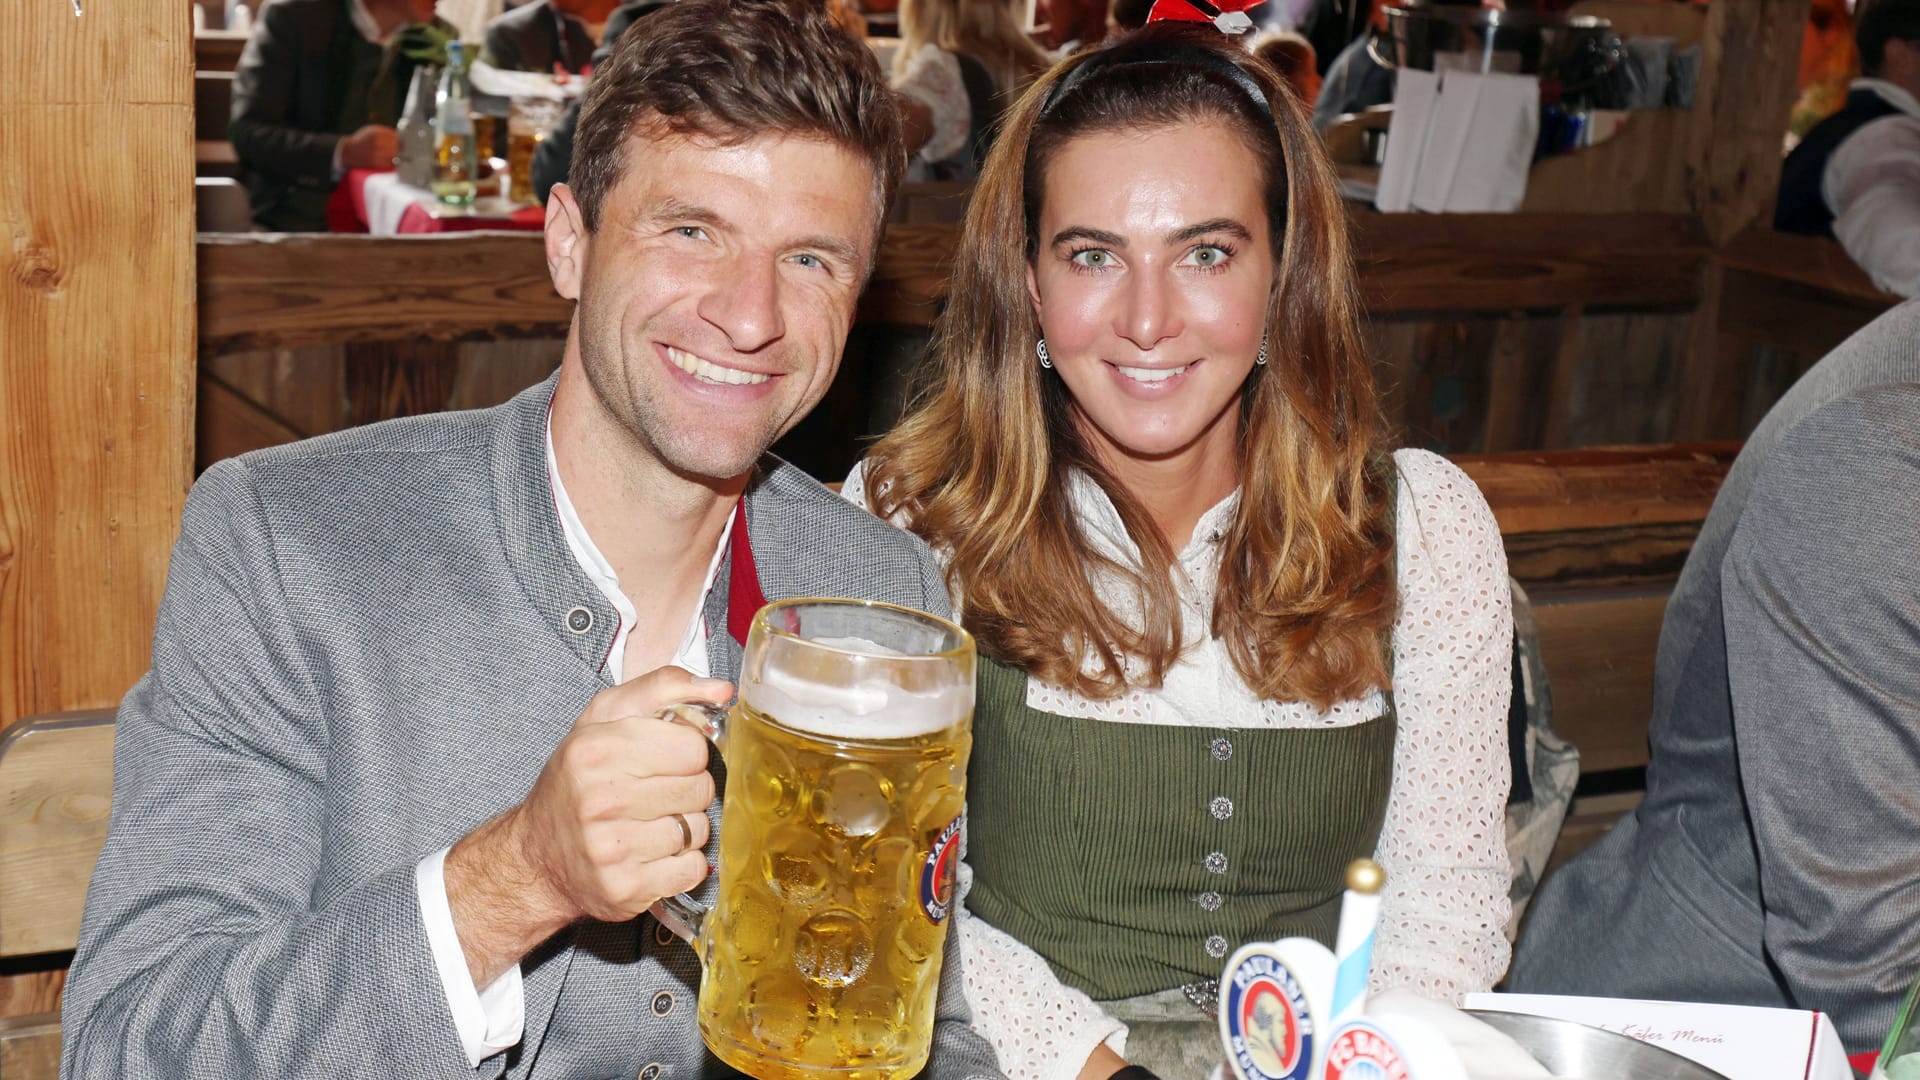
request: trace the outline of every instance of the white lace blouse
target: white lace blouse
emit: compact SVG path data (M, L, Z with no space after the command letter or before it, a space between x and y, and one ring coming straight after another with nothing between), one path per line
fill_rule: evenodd
M1489 989L1507 967L1508 866L1502 817L1510 783L1505 719L1510 687L1511 614L1504 552L1496 523L1480 491L1456 465L1427 451L1401 450L1393 456L1400 473L1396 526L1400 610L1393 628L1393 687L1398 723L1386 817L1375 855L1387 874L1370 982L1374 992L1398 988L1454 1003L1465 993ZM1049 712L1115 722L1258 728L1338 727L1378 716L1384 703L1378 691L1320 712L1304 704L1257 700L1240 679L1220 642L1207 638L1222 534L1238 507L1237 492L1204 513L1177 561L1188 646L1162 687L1095 702L1035 679L1029 680L1028 705ZM1008 1077L1070 1080L1102 1041L1124 1054L1125 1029L1083 993L1060 983L1044 960L1013 938L962 911L958 921L969 1000L978 1030L992 1042ZM1081 480L1071 493L1077 511L1097 543L1123 556L1138 555L1109 500L1092 481ZM848 499L866 506L862 470L857 466L842 490ZM1108 588L1102 597L1124 612L1127 594Z

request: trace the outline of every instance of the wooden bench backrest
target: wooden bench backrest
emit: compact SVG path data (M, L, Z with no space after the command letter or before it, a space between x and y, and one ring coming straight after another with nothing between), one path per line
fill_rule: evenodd
M1486 493L1508 548L1511 570L1533 594L1556 705L1555 726L1581 748L1586 772L1644 765L1652 663L1668 589L1738 447L1734 443L1461 456L1455 459ZM0 958L73 949L91 869L105 835L111 791L113 715L103 711L28 718L0 736Z
M28 717L0 733L0 959L67 950L75 947L86 889L106 830L112 789L113 712L104 710Z

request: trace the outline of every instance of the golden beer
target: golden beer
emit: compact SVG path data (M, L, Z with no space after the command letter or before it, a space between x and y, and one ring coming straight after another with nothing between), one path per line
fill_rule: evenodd
M943 621L961 646L934 656L858 656L854 648L885 649L871 641L810 641L794 637L755 644L763 629L756 619L742 675L740 699L726 719L724 743L727 776L720 833L717 899L697 938L706 968L699 997L699 1025L706 1044L726 1063L760 1080L831 1076L848 1080L905 1080L921 1071L929 1054L945 936L952 914L970 737L973 661L971 638ZM876 606L879 617L939 622L921 614Z
M535 205L539 201L534 191L531 170L533 160L540 138L531 132L515 130L509 134L507 163L510 180L509 194L512 202L522 205Z

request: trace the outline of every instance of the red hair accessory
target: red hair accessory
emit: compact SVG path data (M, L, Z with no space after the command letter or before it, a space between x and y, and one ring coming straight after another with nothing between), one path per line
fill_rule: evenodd
M1252 27L1252 21L1244 12L1258 5L1265 0L1156 0L1146 22L1168 21L1210 22L1223 33L1240 35Z

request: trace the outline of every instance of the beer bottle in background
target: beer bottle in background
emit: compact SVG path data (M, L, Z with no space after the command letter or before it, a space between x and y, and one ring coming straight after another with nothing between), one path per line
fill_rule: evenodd
M478 151L471 108L472 96L462 41L448 42L447 63L442 75L437 94L436 125L436 158L432 190L442 203L465 206L473 201L476 193Z

